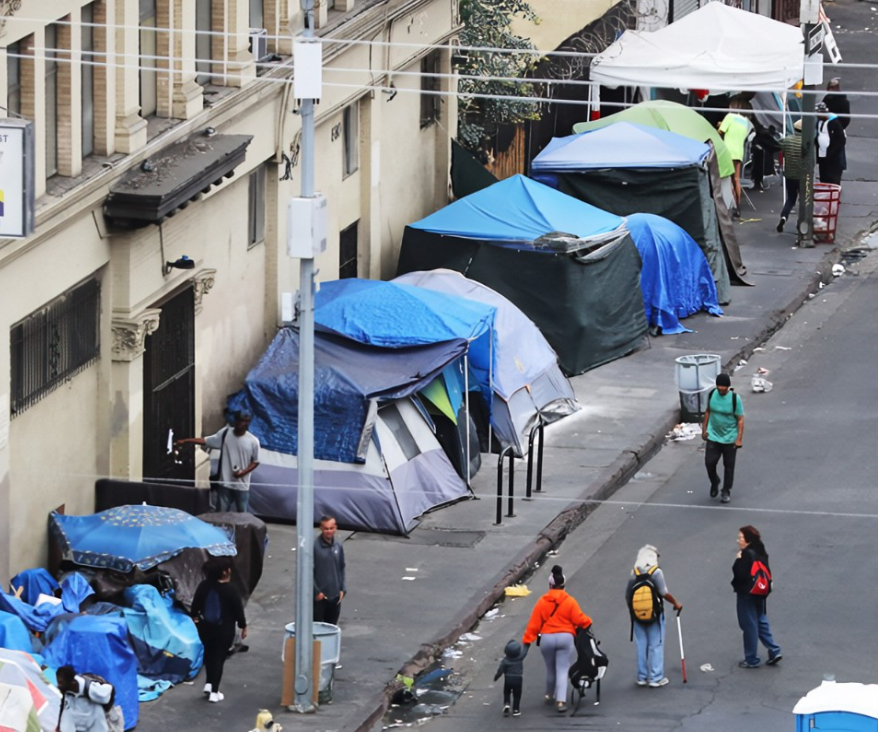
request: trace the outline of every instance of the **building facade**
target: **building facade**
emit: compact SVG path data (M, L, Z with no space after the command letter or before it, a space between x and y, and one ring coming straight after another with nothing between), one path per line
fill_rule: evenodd
M301 188L300 123L292 87L292 38L303 26L298 0L1 0L0 5L0 104L7 116L32 120L36 138L36 231L28 239L0 239L0 580L46 561L46 515L56 507L73 514L92 512L96 479L187 481L206 479L205 454L169 454L169 439L212 432L221 425L226 396L237 390L282 321L282 306L298 288L298 265L286 255L287 203ZM316 189L328 198L328 249L315 261L319 279L392 276L403 226L447 203L450 145L457 117L452 88L450 43L458 28L457 0L332 0L317 3L317 35L323 43L323 96L316 108Z

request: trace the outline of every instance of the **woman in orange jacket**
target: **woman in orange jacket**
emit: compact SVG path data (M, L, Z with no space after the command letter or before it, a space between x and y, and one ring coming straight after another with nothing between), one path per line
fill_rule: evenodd
M533 610L522 640L526 646L537 640L546 666L546 704L555 703L558 713L564 713L567 709L565 702L569 670L575 655L574 639L577 628L588 628L593 620L583 613L577 601L565 591L565 579L561 566L554 565L549 582L549 591L539 599Z

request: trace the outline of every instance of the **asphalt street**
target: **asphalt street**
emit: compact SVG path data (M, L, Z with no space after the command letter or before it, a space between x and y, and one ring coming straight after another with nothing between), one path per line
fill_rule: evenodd
M537 595L546 589L549 565L559 562L567 572L569 589L595 621L595 631L611 660L598 707L588 696L577 718L563 717L542 704L544 668L536 646L526 660L523 716L505 723L519 729L563 728L685 730L794 730L793 705L828 673L840 681L876 682L874 661L878 648L863 601L869 582L858 592L858 578L872 577L878 568L873 549L878 520L878 504L874 492L874 462L867 457L874 444L875 417L861 407L878 396L878 385L867 375L878 354L878 323L869 314L878 292L878 258L872 257L858 277L847 277L822 291L751 359L746 369L769 368L773 391L762 395L740 390L746 404L746 432L730 506L709 499L701 440L670 444L567 539L556 556L549 557L531 581L532 597L500 603L500 617L481 623L474 631L481 639L459 646L465 652L457 667L471 681L462 698L445 715L430 722L433 730L479 731L497 725L501 712L501 683L491 681L507 638L520 637ZM683 686L677 632L671 613L666 642L666 671L672 683L660 690L635 686L636 657L624 597L625 585L638 548L646 542L657 545L670 590L685 607L681 616L689 682ZM777 666L748 670L736 667L743 654L730 581L738 528L749 523L760 529L770 554L776 584L769 600L769 618L785 658Z

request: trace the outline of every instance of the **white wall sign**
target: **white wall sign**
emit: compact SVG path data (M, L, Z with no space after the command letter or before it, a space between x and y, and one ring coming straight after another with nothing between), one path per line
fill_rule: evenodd
M31 121L17 119L0 119L0 238L25 238L34 232L34 182L35 178L34 159L34 127Z

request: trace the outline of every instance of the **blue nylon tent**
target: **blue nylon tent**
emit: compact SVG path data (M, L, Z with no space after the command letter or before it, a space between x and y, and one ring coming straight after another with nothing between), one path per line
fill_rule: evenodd
M503 245L526 243L529 247L533 241L554 232L560 232L584 239L611 233L623 228L624 222L622 218L570 197L522 175L516 175L456 201L408 227L443 235L481 239Z
M642 259L641 284L647 319L651 326L660 328L662 333L669 334L689 332L678 320L702 310L716 316L723 315L717 300L716 286L707 260L697 243L680 227L665 218L651 214L633 214L627 218L628 228Z
M676 168L702 165L709 155L711 149L709 145L669 131L628 122L619 122L593 131L559 138L553 138L532 162L531 170L535 172L545 170L579 170L597 168L650 168L661 167Z

